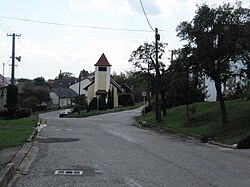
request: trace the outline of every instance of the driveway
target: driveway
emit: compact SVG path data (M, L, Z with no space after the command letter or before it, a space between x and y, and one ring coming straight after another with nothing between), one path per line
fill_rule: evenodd
M132 187L179 186L223 186L227 187L232 186L250 186L250 154L248 150L235 150L214 146L207 144L202 144L195 140L188 139L169 134L161 134L151 131L138 128L134 126L133 116L140 114L140 109L135 110L112 113L85 118L75 119L58 118L58 112L51 112L40 116L47 119L47 126L41 130L37 137L39 147L39 151L36 158L29 171L24 175L20 175L13 186L39 187L54 186L93 186L110 187L117 186Z

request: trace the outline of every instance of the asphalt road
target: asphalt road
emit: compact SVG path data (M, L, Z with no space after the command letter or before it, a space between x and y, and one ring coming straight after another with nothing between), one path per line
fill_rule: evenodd
M127 111L102 115L79 119L72 119L58 118L58 112L44 114L40 117L47 118L47 126L41 130L37 137L39 150L35 161L25 175L19 175L13 186L42 187L53 186L90 186L111 187L115 186L134 187L139 187L172 186L176 187L183 186L197 186L201 187L205 186L246 187L250 187L250 154L249 150L233 150L200 143L196 140L186 139L175 135L161 134L151 131L138 128L134 126L133 116L139 115L140 110Z

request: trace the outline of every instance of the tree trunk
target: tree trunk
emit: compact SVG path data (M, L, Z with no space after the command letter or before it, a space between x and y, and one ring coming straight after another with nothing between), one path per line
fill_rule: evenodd
M161 91L162 102L162 106L163 116L166 116L167 114L167 105L166 107L167 103L166 102L165 91Z
M186 104L186 112L188 121L190 121L189 110L189 104Z
M221 89L221 82L219 81L215 81L215 85L217 93L217 94L220 104L221 117L222 121L222 127L225 127L226 126L228 122L226 110L225 104Z

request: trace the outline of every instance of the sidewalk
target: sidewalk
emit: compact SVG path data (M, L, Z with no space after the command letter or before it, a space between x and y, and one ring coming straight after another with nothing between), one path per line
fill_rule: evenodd
M11 161L22 147L23 146L16 146L18 147L8 148L0 150L0 166L6 165L7 164L11 162Z
M31 136L26 140L26 144L25 142L24 145L11 148L8 148L0 150L0 165L2 169L0 171L0 187L6 187L10 181L16 173L22 162L32 148L34 138L38 132L38 128L36 128L33 132Z

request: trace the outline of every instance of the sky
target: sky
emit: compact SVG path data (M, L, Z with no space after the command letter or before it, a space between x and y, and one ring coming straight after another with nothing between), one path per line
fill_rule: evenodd
M132 64L128 61L131 53L146 41L150 43L154 41L154 33L150 27L145 17L139 0L21 0L0 0L0 74L4 74L7 78L11 76L11 69L12 37L7 35L14 34L21 34L21 37L16 37L16 45L15 56L21 56L21 62L16 61L15 74L15 78L25 78L32 79L43 76L46 80L55 78L61 72L70 72L77 77L82 68L92 73L95 69L94 65L104 52L109 62L112 66L110 71L118 73L133 70ZM211 7L216 7L224 2L234 3L234 0L161 0L141 0L149 21L153 29L158 27L161 38L161 42L168 43L163 61L167 65L169 65L170 50L180 48L184 44L176 35L176 27L183 21L191 21L195 14L196 6L205 3ZM250 0L242 0L244 7L250 8Z

